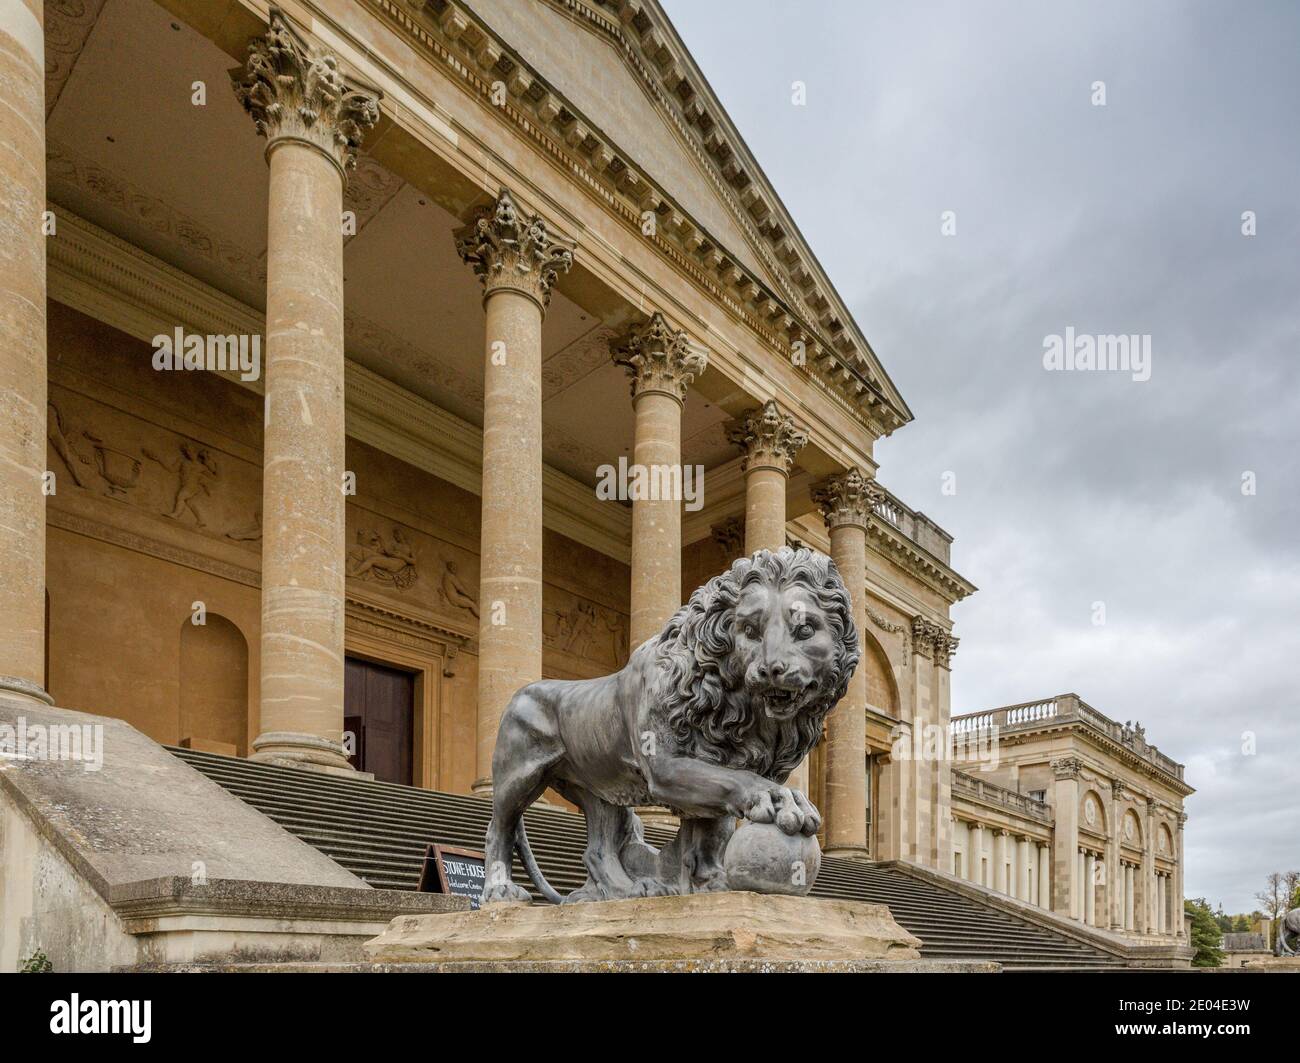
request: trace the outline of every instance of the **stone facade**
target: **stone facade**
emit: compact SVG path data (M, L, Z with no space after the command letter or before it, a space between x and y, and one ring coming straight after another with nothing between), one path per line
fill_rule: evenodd
M925 745L950 726L951 606L976 589L950 566L951 536L879 483L873 444L912 420L910 410L653 0L525 0L515 3L300 0L270 9L251 0L135 0L122 4L46 5L45 124L40 124L41 3L12 5L3 25L24 129L8 165L27 220L5 243L4 379L0 495L22 530L1 543L0 674L9 693L126 720L154 739L345 774L364 766L344 675L351 660L410 678L409 784L463 793L489 793L495 724L512 690L540 676L576 678L613 672L692 590L744 551L796 542L830 553L851 584L864 656L847 699L828 720L826 738L793 777L824 813L827 851L950 869L969 836L969 785ZM1070 746L1054 747L1025 779L1076 756L1075 790L1095 783L1105 824L1133 807L1144 841L1167 829L1170 857L1073 820L1007 816L1001 856L1028 844L1094 848L1114 864L1136 860L1145 922L1159 876L1177 872L1176 792ZM158 337L198 338L204 371L158 369ZM630 467L664 471L681 494L640 493L618 477ZM207 357L229 339L261 353L256 371ZM1047 885L1069 907L1080 893Z
M1147 742L1142 727L1110 720L1073 693L1058 697L952 718L952 874L1137 942L1186 939L1183 912L1183 800L1194 791L1184 781L1184 768Z

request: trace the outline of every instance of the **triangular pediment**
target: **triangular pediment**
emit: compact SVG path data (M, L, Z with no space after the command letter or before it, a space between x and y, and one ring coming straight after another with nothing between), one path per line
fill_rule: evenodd
M760 323L756 327L777 345L800 343L822 383L855 407L876 435L887 434L911 419L912 414L656 0L429 0L427 9L444 34L490 79L501 80L546 136L562 135L565 145L640 214L651 209L661 220L659 227Z
M754 235L743 231L731 207L721 197L716 179L685 132L674 128L673 116L664 108L612 36L600 28L609 15L575 2L575 14L542 0L467 0L465 5L575 107L592 127L635 160L646 176L666 191L732 256L774 288L779 288L776 276L753 248Z

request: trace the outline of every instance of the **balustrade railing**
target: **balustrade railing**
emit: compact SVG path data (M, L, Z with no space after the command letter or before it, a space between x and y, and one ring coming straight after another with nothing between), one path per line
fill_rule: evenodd
M951 727L954 734L967 734L996 728L1000 730L1034 725L1047 720L1061 721L1080 720L1174 777L1183 779L1184 767L1148 743L1141 728L1112 720L1073 694L1066 694L1053 698L951 717Z

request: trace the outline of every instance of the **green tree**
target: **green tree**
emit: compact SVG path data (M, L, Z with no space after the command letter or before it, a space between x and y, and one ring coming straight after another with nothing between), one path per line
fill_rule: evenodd
M1236 916L1231 927L1233 932L1244 933L1250 931L1250 920L1246 915L1242 914Z
M1222 934L1214 913L1203 898L1185 900L1185 912L1192 917L1191 935L1190 943L1195 951L1192 963L1192 967L1221 967L1224 956L1221 946Z

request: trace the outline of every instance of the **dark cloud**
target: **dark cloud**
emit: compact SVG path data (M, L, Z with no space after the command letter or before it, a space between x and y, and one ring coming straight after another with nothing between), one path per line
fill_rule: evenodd
M1300 701L1293 672L1300 657L1300 457L1300 201L1299 7L1285 3L813 3L664 0L671 17L918 418L877 448L882 482L955 533L954 564L982 589L954 612L963 644L954 666L954 709L965 711L1073 690L1114 719L1140 719L1161 749L1185 763L1190 784L1187 891L1244 911L1269 871L1300 866L1294 765L1300 750ZM1045 373L1043 339L1070 326L1082 334L1143 333L1152 336L1152 376L1143 384L1117 373ZM940 213L957 211L957 235L940 236ZM807 83L807 107L791 106L792 81ZM1241 235L1241 213L1256 211L1258 236ZM939 493L944 470L957 473L957 495ZM1107 106L1090 104L1093 82L1106 82ZM1106 603L1106 625L1092 625L1093 602ZM1241 494L1244 472L1256 475L1257 495ZM1254 734L1257 753L1243 755L1243 733Z

